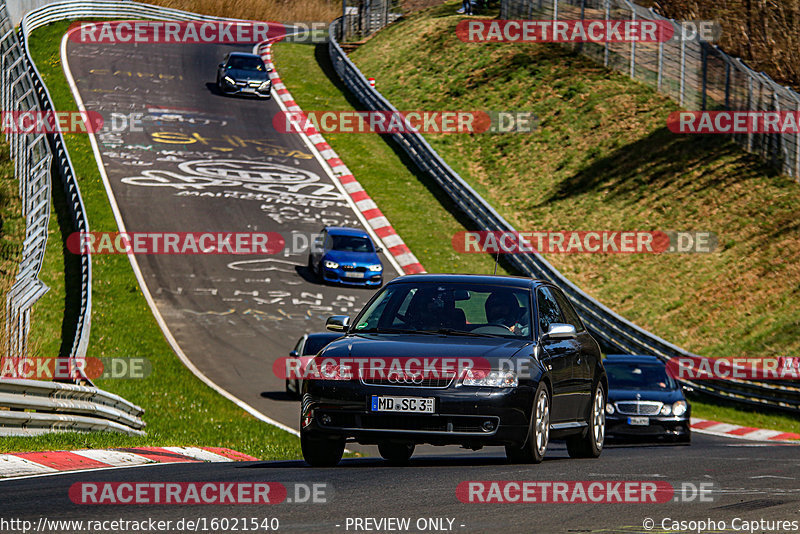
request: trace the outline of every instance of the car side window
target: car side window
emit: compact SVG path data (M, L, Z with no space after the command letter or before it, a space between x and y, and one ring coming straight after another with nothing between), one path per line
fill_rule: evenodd
M563 315L565 323L574 326L577 333L586 330L579 316L565 295L559 289L552 289L551 291L555 297Z
M548 332L552 323L564 323L562 314L557 302L549 288L542 287L537 290L537 301L540 335Z
M323 245L323 249L327 251L328 250L332 250L333 246L333 242L332 238L329 233L328 235L327 232L324 236Z

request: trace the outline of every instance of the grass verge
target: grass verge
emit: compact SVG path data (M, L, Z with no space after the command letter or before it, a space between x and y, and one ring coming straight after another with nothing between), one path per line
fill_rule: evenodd
M520 229L704 229L720 234L722 251L712 255L605 256L595 255L547 257L583 289L621 313L670 340L706 355L797 353L799 316L797 264L781 266L781 257L799 257L796 242L787 246L786 233L797 236L800 189L730 143L713 139L684 139L671 136L664 126L666 116L675 106L651 90L555 46L462 46L455 36L455 5L452 1L385 29L352 55L364 73L377 78L379 90L400 109L453 109L454 100L460 109L533 109L541 119L539 131L531 135L426 136L447 162ZM438 186L416 169L390 140L374 134L334 134L325 136L429 272L492 272L493 257L457 254L450 245L453 233L472 227ZM303 110L362 110L339 81L330 64L326 47L281 43L273 48L276 68ZM729 406L712 399L694 397L694 416L750 426L800 432L800 420L784 413Z
M93 257L93 312L89 356L147 357L152 365L152 373L145 379L96 381L99 387L117 394L145 408L147 437L132 437L108 433L66 433L27 438L4 438L0 443L2 452L33 450L145 446L218 446L229 447L263 459L291 459L300 457L299 442L294 436L253 418L206 386L182 365L165 340L140 290L127 257L118 254ZM90 225L93 231L116 231L116 225L87 137L75 134L67 136L66 140L85 203ZM31 53L51 93L57 110L75 110L76 106L60 66L59 51L61 36L72 21L65 21L38 29L30 39ZM34 307L33 336L47 352L58 351L65 294L53 291ZM51 233L42 278L49 284L63 283L65 257L60 232L51 220Z

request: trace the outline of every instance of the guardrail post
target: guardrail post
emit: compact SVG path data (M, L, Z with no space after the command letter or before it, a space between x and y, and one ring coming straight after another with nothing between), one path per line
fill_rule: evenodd
M636 41L632 39L631 44L630 55L631 53L630 62L630 77L635 80L635 68L636 46ZM631 11L631 21L633 25L636 20L636 14L634 8Z

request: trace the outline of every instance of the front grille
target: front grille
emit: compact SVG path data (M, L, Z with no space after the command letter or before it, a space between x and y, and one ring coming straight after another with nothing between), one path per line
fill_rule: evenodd
M491 435L494 431L486 431L481 428L483 423L490 420L495 423L494 428L496 429L499 422L499 418L492 416L439 416L392 414L367 414L319 412L316 416L318 423L323 415L327 416L331 422L319 426L337 428L357 428L365 430L393 430L427 432L467 433L479 433Z
M663 403L655 401L624 401L616 403L617 410L622 414L629 415L645 415L650 416L657 415L660 411L663 405Z
M341 269L345 271L366 272L366 267L361 266L347 265L343 265L342 264Z
M264 82L256 81L249 81L248 84L251 87L258 87Z
M451 376L424 378L423 377L415 378L410 376L406 378L399 376L397 378L361 377L362 384L370 386L393 387L413 387L437 389L443 389L449 387L453 380L455 375L449 375Z

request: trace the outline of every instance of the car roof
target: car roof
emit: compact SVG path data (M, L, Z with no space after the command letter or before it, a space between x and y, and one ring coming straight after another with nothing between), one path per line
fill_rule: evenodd
M341 235L354 236L369 237L368 233L364 230L356 228L346 227L335 227L331 226L325 228L329 234L334 235Z
M606 356L605 361L612 363L639 363L643 364L647 363L652 364L657 363L664 364L663 360L655 356L649 355L625 354L610 354Z
M532 287L545 284L544 281L532 278L515 276L497 275L465 274L440 274L426 273L401 276L387 283L387 285L398 283L464 283L498 285L530 289Z
M262 59L257 55L252 53L244 52L231 52L228 57L242 57L255 58Z

